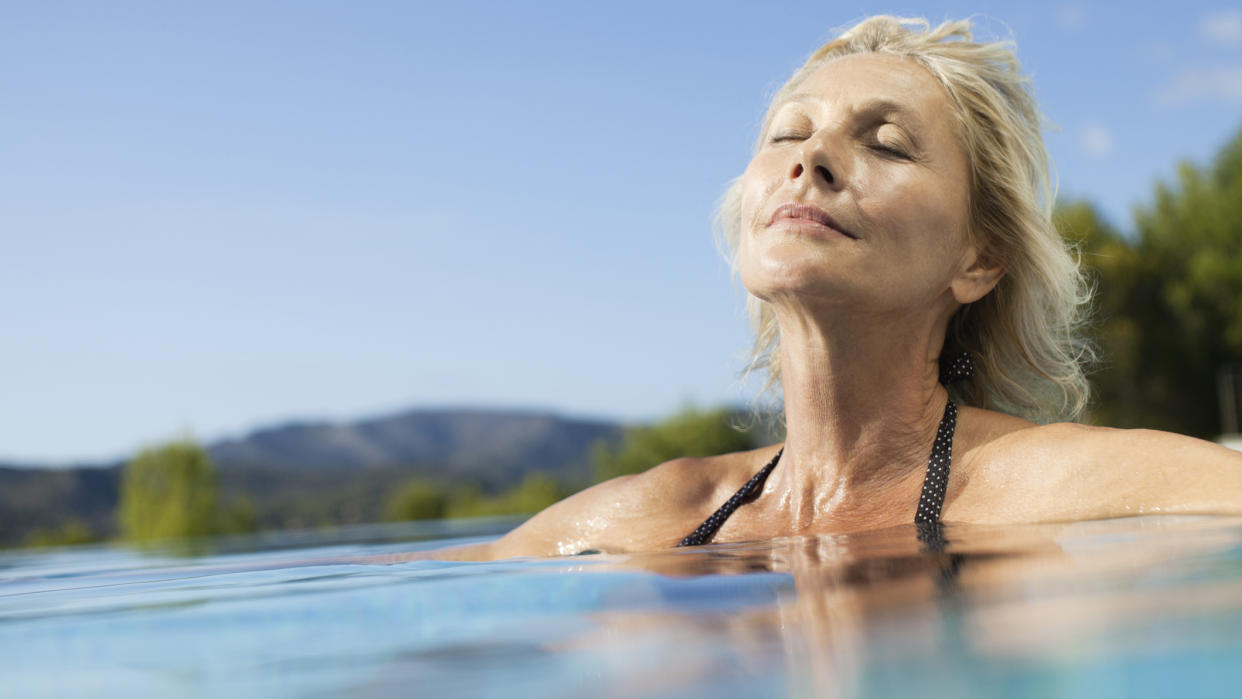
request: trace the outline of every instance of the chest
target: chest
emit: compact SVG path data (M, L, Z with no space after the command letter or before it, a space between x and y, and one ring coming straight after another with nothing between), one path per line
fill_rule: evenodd
M814 493L768 492L739 506L723 520L711 542L742 542L792 536L812 536L840 534L914 524L922 500L926 500L923 477L889 485L881 491L849 494L842 497L816 497ZM698 520L688 519L684 525L688 534L699 524ZM720 517L725 507L713 512L712 517Z

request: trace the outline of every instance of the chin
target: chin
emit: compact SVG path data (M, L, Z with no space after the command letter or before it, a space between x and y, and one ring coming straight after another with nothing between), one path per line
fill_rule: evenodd
M821 297L839 297L847 290L843 288L843 275L836 273L829 266L814 263L804 255L799 259L766 258L739 265L739 275L744 286L750 294L769 302L780 296L797 296L806 298Z
M822 274L829 273L842 262L842 251L830 246L819 245L816 241L796 236L772 236L757 237L743 252L739 259L739 266L744 270L748 267L767 274L780 275L801 275L818 271Z

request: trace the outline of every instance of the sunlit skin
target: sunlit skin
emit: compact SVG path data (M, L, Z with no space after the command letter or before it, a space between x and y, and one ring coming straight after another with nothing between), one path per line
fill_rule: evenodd
M437 553L440 558L476 559L560 555L582 550L631 551L672 547L716 509L784 446L784 454L756 500L736 510L713 539L722 542L867 530L911 523L947 392L937 382L939 357L948 320L957 309L988 294L1004 274L1003 261L993 260L971 240L968 224L969 165L949 98L935 78L913 61L882 55L854 55L832 61L811 74L777 110L744 174L739 265L742 282L751 293L769 302L779 320L787 435L785 444L716 457L677 459L640 474L607 481L554 505L495 543ZM1042 426L1000 413L960 405L951 476L941 517L944 522L1002 524L1103 518L1163 512L1242 514L1242 454L1201 440L1149 430L1117 430L1068 424Z

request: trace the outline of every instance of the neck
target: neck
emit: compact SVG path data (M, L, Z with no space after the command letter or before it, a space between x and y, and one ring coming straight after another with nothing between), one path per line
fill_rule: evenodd
M920 328L908 322L840 322L830 326L789 316L781 318L781 368L787 435L777 477L769 486L793 517L795 526L810 526L819 516L874 510L891 504L882 496L912 479L921 480L948 394L938 382L938 360L944 328Z

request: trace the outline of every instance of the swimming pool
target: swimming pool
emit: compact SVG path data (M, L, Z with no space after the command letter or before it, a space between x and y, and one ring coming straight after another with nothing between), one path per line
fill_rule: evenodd
M0 675L4 696L552 696L873 696L1235 696L1242 683L1242 518L1146 517L1121 520L1021 527L946 527L944 551L929 550L910 527L859 534L720 545L625 556L605 555L482 563L418 561L378 564L375 558L496 535L514 524L505 520L364 527L330 532L220 540L194 556L101 546L0 554Z

